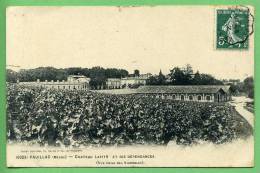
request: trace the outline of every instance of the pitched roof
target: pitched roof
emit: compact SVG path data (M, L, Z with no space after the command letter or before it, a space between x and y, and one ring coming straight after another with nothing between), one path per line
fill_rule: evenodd
M226 92L229 90L229 86L219 85L188 85L184 86L180 85L172 85L168 86L142 86L137 89L137 93L189 93L193 94L198 93L216 93L220 90Z
M229 93L227 92L231 92L229 91L230 89L230 85L222 85L222 89L226 92Z
M86 76L82 75L70 75L67 77L80 78L88 78Z
M126 78L121 78L121 80L147 80L147 78L143 77L124 77Z
M119 78L107 78L107 81L121 81L121 79Z

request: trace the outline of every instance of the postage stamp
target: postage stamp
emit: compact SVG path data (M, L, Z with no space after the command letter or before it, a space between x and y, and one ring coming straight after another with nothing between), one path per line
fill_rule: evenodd
M250 34L249 33L249 11L244 9L218 9L217 11L217 15L216 32L217 30L216 37L217 35L216 44L216 48L231 49L248 49L249 42L248 39Z

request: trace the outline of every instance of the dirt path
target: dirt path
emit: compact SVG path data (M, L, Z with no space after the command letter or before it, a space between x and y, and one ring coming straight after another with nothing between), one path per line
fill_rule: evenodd
M235 108L239 114L245 118L252 127L254 127L254 117L253 113L250 112L244 108L244 107L248 101L252 101L252 99L248 98L244 97L246 96L241 96L239 97L232 97L233 99L234 100L229 103L233 106L235 106Z

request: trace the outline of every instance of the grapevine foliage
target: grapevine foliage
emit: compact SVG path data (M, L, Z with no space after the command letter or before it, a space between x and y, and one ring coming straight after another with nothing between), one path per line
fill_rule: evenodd
M171 140L175 140L177 144L189 145L201 141L207 141L215 143L223 143L242 136L247 136L251 134L250 125L239 116L232 106L225 104L190 102L185 102L152 98L142 97L142 95L111 95L82 91L67 91L49 90L37 88L28 88L9 84L7 87L7 136L10 141L28 141L32 143L37 143L41 145L64 146L73 146L75 147L84 145L88 146L119 145L148 144L166 144Z

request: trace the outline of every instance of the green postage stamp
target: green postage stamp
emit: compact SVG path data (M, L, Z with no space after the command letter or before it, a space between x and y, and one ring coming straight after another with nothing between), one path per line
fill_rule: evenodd
M249 19L250 15L249 10L245 9L232 8L230 9L217 9L216 14L217 12L216 33L217 38L216 41L216 48L219 49L219 48L224 49L248 49L249 44L249 40L248 39L250 34L249 27Z

